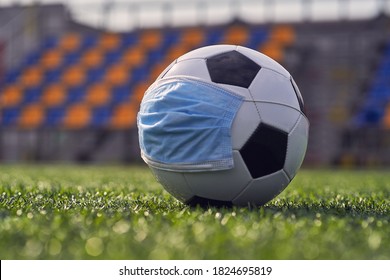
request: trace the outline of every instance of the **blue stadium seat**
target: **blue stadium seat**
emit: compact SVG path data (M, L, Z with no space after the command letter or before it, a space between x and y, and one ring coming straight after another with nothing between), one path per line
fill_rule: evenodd
M113 88L112 91L112 104L115 105L116 105L123 102L128 101L131 95L131 91L132 89L131 85L127 84L125 85Z
M108 52L105 54L104 63L105 67L106 67L115 63L119 62L123 54L123 51L120 49L115 49L115 50Z
M85 84L80 86L72 88L69 88L68 91L67 97L66 104L71 104L80 102L84 100L86 92L87 92Z
M221 42L223 37L223 29L217 28L213 29L211 29L206 32L206 38L204 44L205 45L210 45L217 44Z
M24 98L22 104L24 105L32 103L39 102L42 94L43 90L41 86L37 86L37 87L25 89L24 92Z
M112 115L112 109L107 106L101 106L103 107L98 107L93 109L92 111L92 115L90 124L94 127L100 127L104 126L108 124Z
M84 35L81 42L79 51L84 51L88 49L96 46L98 40L98 36L90 34L86 35Z
M372 78L372 82L371 87L369 90L363 107L357 115L356 118L356 123L362 125L368 124L371 125L380 125L385 115L386 106L390 101L390 79L389 81L390 73L390 40L382 53L382 58L374 75Z
M54 48L58 45L59 39L59 37L57 36L48 36L43 42L41 48L44 50L46 50Z
M95 83L102 80L105 74L106 69L103 64L103 67L89 69L87 72L87 76L86 80L87 84L90 84Z
M142 82L140 81L144 81L148 78L150 71L148 65L141 65L133 70L131 74L132 81L135 83Z
M130 47L136 43L138 38L137 38L136 34L132 33L128 34L126 34L122 35L122 39L120 49L122 49L122 50Z
M55 83L59 81L63 71L63 68L57 68L55 69L46 71L44 75L43 84L50 84Z
M36 65L39 61L40 57L41 58L43 50L41 49L39 49L29 54L26 58L23 64L24 68L25 67L33 65Z
M3 108L0 112L1 112L1 116L0 121L3 127L4 126L10 126L15 125L20 115L20 107L16 107L12 108Z
M18 67L18 68L13 69L4 74L4 83L7 84L15 83L21 74L23 69L22 67Z
M45 119L43 125L46 126L57 126L61 125L61 123L65 115L65 107L61 106L63 107L47 108L46 110L46 114Z
M268 31L262 28L255 28L257 29L252 28L252 29L250 32L250 36L248 40L247 47L254 49L258 49L259 45L264 42L268 39Z
M77 50L77 51L69 53L64 56L63 63L62 63L65 67L70 65L77 64L80 60L82 54L82 50Z

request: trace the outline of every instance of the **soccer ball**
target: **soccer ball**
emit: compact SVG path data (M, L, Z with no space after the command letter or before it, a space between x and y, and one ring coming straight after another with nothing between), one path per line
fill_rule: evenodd
M170 194L186 204L208 206L262 206L283 191L295 176L303 161L306 151L308 140L309 122L304 112L304 103L300 92L290 73L278 63L264 54L242 46L224 45L214 45L196 49L180 57L165 69L145 93L137 119L141 151L142 156L156 178Z

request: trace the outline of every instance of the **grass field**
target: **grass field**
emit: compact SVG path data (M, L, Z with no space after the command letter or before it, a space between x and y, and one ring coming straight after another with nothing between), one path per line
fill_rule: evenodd
M145 167L124 166L48 166L11 165L0 167L0 259L390 259L390 171L364 171L302 170L283 193L264 207L256 209L239 208L225 209L212 208L208 209L190 208L176 201L162 189Z

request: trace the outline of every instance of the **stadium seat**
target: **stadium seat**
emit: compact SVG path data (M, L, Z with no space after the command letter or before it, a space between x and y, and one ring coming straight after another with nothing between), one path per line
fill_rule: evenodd
M14 107L6 108L2 108L2 110L0 112L1 116L0 120L1 120L3 126L13 126L18 125L17 121L20 115L20 107L16 106Z
M63 106L58 106L56 107L46 108L45 114L45 118L43 122L44 127L45 126L54 127L61 127L63 123L63 119L65 114L65 107Z
M235 25L227 29L226 33L224 35L223 43L228 44L239 45L246 46L249 36L249 32L248 28L240 25Z
M62 64L63 60L63 53L57 49L50 49L42 55L42 57L40 60L39 64L46 70L51 70L57 68Z
M85 103L77 103L67 107L65 112L64 113L63 121L62 124L65 128L72 129L78 129L87 127L91 119L91 110L89 106Z
M123 102L128 102L130 101L131 91L132 86L129 84L125 84L120 86L115 86L112 88L111 95L111 104L115 106Z
M53 36L48 36L43 42L41 47L43 50L47 50L56 48L58 46L60 37L52 35Z
M102 35L101 35L97 43L97 48L101 49L107 52L110 51L117 49L120 46L121 42L121 37L119 34L111 33L106 33Z
M54 68L56 69L46 70L44 74L43 84L48 85L53 84L51 83L56 83L60 81L60 78L62 74L63 70L62 68Z
M71 87L79 86L80 85L85 82L86 78L85 69L82 67L78 65L73 65L75 66L71 66L64 71L61 78L61 82L65 85Z
M91 48L82 53L80 59L80 63L83 65L87 68L95 68L99 66L103 63L104 59L104 54L101 49L95 48Z
M14 107L20 104L23 98L22 90L19 85L12 84L7 86L6 86L1 95L0 96L0 107L4 108L13 107Z
M273 27L270 33L270 40L275 41L284 45L289 45L293 43L295 39L295 33L294 28L290 25L285 24L287 25L277 25Z
M212 45L221 43L223 39L223 29L221 28L215 28L207 30L205 41L205 45Z
M58 45L59 49L67 53L69 53L75 51L80 47L81 47L82 39L82 35L78 33L70 33L61 37L60 41Z
M105 127L109 125L111 116L112 115L111 108L106 106L100 106L102 107L97 107L93 108L91 114L91 118L90 125L93 127Z
M86 77L85 82L88 84L92 84L102 80L104 78L106 69L105 68L104 66L100 66L95 68L86 69Z
M140 35L139 42L140 47L146 50L149 50L157 48L161 43L163 38L163 33L158 30L151 30L147 31L143 31Z
M87 89L86 85L79 85L81 86L67 88L67 91L65 103L70 106L81 102L85 100L85 96L87 91Z
M37 87L27 88L24 91L24 93L23 104L26 105L31 103L35 103L40 101L42 93L42 87L38 86Z
M96 83L88 87L87 90L85 97L85 102L91 106L92 107L104 106L104 105L109 103L111 98L110 91L111 90L109 86L105 83L100 82L102 83Z
M19 83L23 86L21 87L28 88L37 86L42 82L43 78L43 72L41 67L32 65L25 70L24 70L20 77Z
M267 30L264 28L252 27L249 34L248 42L247 42L246 46L253 49L259 50L262 43L263 44L268 38L268 30Z
M205 39L205 33L203 29L199 28L187 28L182 31L180 45L183 45L188 47L189 48L194 48L199 46L202 45Z
M58 106L63 104L66 100L66 91L65 87L61 84L54 83L47 86L44 90L42 96L41 102L42 102L44 106L49 108Z
M44 116L44 110L41 104L37 103L33 103L23 107L19 120L19 125L23 128L36 128L42 125L43 124Z
M121 61L132 67L137 66L141 64L145 61L146 57L146 55L145 50L138 46L134 46L127 49L123 52L123 57L122 55Z
M385 128L388 129L390 129L390 101L387 105L385 115L383 119L383 123Z
M110 127L114 128L115 129L122 129L129 128L133 126L136 120L136 116L137 108L134 107L133 103L128 102L124 102L115 107L115 108L112 114L112 116L110 120Z
M390 69L390 51L388 51L390 48L390 41L388 41L387 45L382 53L382 58L378 65L378 67L374 73L371 86L368 91L366 98L363 102L363 106L357 116L365 116L364 118L360 117L361 121L360 125L366 125L379 126L383 125L386 129L390 129L390 85L389 81Z
M126 64L120 63L112 65L108 68L104 79L105 82L113 86L118 86L123 85L127 82L128 82L130 77L129 72L130 74L129 68Z

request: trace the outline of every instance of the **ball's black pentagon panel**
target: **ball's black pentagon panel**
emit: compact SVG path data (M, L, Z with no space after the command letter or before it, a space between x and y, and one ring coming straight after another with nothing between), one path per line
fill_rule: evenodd
M248 88L259 71L261 67L256 63L244 55L234 50L234 51L225 52L211 57L206 61L210 76L212 81L216 83L226 84Z
M257 178L271 174L283 168L284 166L286 156L288 139L288 134L278 129L265 124L260 124L248 140L240 151L240 153L252 177Z

